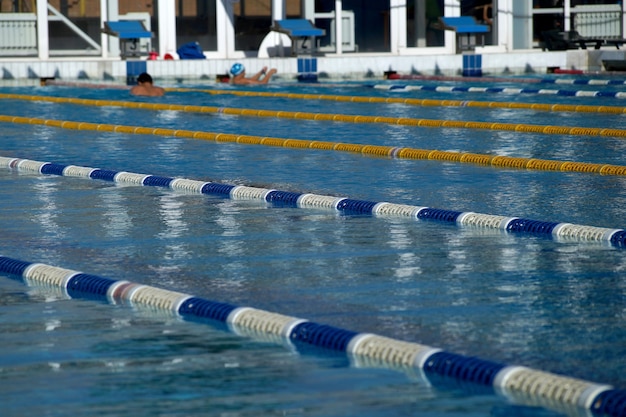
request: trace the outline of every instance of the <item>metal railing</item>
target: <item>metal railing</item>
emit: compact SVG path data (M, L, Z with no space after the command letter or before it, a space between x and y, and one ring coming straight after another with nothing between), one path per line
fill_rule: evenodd
M37 18L35 13L0 13L0 56L20 56L37 55L38 51L37 46L37 27L36 20Z

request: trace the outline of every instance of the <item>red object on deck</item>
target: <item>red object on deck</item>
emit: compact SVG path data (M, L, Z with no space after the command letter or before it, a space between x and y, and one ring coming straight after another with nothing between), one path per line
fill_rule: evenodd
M585 73L581 70L569 69L565 69L555 68L553 72L556 74L582 74Z

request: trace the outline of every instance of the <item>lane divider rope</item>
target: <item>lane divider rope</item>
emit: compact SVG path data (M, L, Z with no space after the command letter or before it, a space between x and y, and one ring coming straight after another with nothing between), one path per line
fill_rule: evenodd
M461 355L417 343L403 341L369 333L362 333L250 307L241 307L192 295L122 280L116 280L65 268L0 256L0 272L20 277L27 286L57 289L65 299L84 298L114 304L129 305L138 310L160 311L170 316L192 321L225 326L234 334L259 340L286 345L293 349L309 346L344 353L356 366L383 367L418 374L422 381L429 384L442 378L457 380L485 389L512 402L537 406L577 415L575 411L590 410L597 415L624 417L626 406L626 391L606 384L600 384L521 366L513 366L479 358Z
M371 215L379 217L400 217L417 220L432 220L455 225L461 227L469 227L514 233L530 234L567 242L594 242L620 248L626 247L626 230L548 221L542 221L517 217L456 211L429 207L359 200L341 197L319 195L212 182L205 182L179 178L174 178L61 164L0 156L0 167L20 172L94 179L139 186L158 186L192 193L212 195L239 200L254 200L284 207L325 209L345 214Z
M596 163L551 160L447 151L374 145L342 143L338 142L291 139L209 132L106 124L0 115L0 122L49 126L66 129L114 132L129 134L138 134L181 137L194 139L243 144L305 149L328 150L355 153L371 156L418 160L430 160L459 163L463 163L507 169L520 169L565 172L574 172L616 176L626 176L626 166ZM170 106L151 103L138 103L143 108L156 109L161 106Z
M526 94L555 95L569 97L584 97L607 98L626 98L626 92L616 91L596 91L574 90L541 89L523 88L501 87L479 87L473 86L469 87L457 86L448 86L410 85L386 84L377 84L370 86L375 89L386 90L398 92L403 91L424 91L449 93L453 92L476 93L492 93L515 94Z
M84 99L64 97L40 96L12 94L0 94L0 99L9 99L63 103L90 106L110 106L162 111L163 110L204 113L216 113L241 116L256 117L268 117L352 123L377 123L434 128L456 128L490 130L499 130L531 133L569 135L626 137L626 129L557 126L549 125L538 125L515 123L464 121L455 120L424 119L358 115L334 114L272 110L247 109L207 106L187 105L175 104Z
M175 87L166 87L165 91L182 93L199 92L214 95L231 95L249 97L267 97L295 99L369 103L400 104L419 106L496 108L515 109L527 109L541 111L600 113L621 114L626 113L626 107L615 106L580 105L512 102L475 101L469 100L446 100L388 97L374 97L297 93L239 90L185 88ZM128 89L131 87L105 84L96 84L56 81L48 81L46 85L66 86L86 88L97 88ZM370 84L367 88L373 88ZM319 86L326 86L324 83Z
M457 107L497 108L510 109L522 109L553 112L576 112L621 114L626 113L626 107L618 106L608 106L540 103L504 102L461 100L447 100L389 97L346 96L341 95L309 94L276 92L209 89L177 88L166 88L166 91L186 93L191 92L200 92L215 95L231 95L247 97L264 97L313 100L320 100L344 102L400 104L419 106Z
M508 77L486 76L455 76L433 75L401 74L394 74L389 76L388 80L415 80L438 81L473 82L499 83L552 84L575 85L598 85L602 86L613 85L626 85L626 80L614 79L564 78L559 77L553 78L526 78Z
M399 74L395 74L385 79L392 81L410 81L410 80L455 82L464 83L482 82L491 84L502 83L535 84L585 85L612 86L619 86L626 85L626 80L609 78L602 79L586 78L564 78L560 77L548 78L529 78L509 77L487 76L455 76L433 75ZM130 89L132 86L119 84L112 82L92 83L80 81L71 81L48 79L44 79L41 84L48 86L64 86L86 88ZM323 82L314 84L314 86L323 88L328 87L371 87L371 84L347 84ZM294 83L286 83L282 86L294 86ZM310 87L311 83L305 86Z

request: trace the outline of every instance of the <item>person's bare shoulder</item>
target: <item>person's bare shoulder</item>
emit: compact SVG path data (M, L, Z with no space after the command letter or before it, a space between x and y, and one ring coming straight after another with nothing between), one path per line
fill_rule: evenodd
M165 94L165 90L163 88L159 87L154 87L153 90L153 96L162 96Z
M135 95L143 95L144 93L144 88L140 86L135 86L130 89L130 94Z
M149 87L141 86L136 86L132 88L131 88L130 92L132 95L143 96L162 96L165 94L165 90L163 88L159 87L154 87L154 86L147 88Z

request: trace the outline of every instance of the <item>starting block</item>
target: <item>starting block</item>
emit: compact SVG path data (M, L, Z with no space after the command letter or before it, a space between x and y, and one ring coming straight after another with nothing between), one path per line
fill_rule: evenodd
M453 31L457 34L457 53L464 51L473 51L477 44L484 45L484 33L488 33L491 28L487 25L478 24L472 16L461 16L457 17L440 17L441 29Z
M122 59L133 57L148 56L150 51L141 51L141 47L139 41L142 38L152 38L152 33L146 29L142 21L136 20L129 20L125 21L114 21L104 22L104 28L102 32L112 36L118 37L120 41L120 54Z
M315 53L316 45L314 38L317 36L324 36L326 31L315 27L312 22L306 19L284 19L284 20L276 20L270 30L285 34L291 39L292 45L292 55L297 56L299 53L311 55ZM307 40L310 40L310 46L307 46Z

